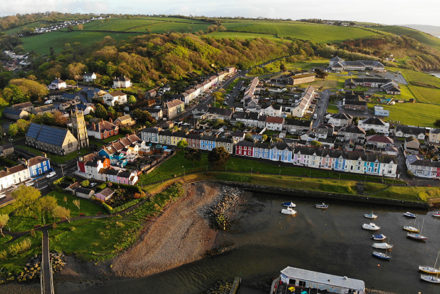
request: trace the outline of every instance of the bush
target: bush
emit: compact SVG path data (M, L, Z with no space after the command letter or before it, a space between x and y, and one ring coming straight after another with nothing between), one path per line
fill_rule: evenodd
M102 183L96 187L97 189L102 190L106 188L107 187L106 183Z
M113 212L113 208L109 205L104 202L102 204L104 208L105 208L107 212L111 214Z
M81 182L81 186L84 187L88 187L90 185L90 181L89 180L85 180Z
M31 239L27 238L19 242L13 244L9 246L8 251L9 255L14 256L15 256L23 252L29 250L32 244Z

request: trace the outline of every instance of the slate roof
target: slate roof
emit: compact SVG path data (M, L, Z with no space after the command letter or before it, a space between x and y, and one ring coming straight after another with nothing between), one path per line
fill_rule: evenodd
M68 132L68 130L62 128L51 126L36 124L32 122L25 137L29 137L41 142L49 144L58 146L62 146L62 142L63 143Z
M185 103L180 100L176 99L173 100L168 102L167 101L166 105L168 109L175 107L179 105L183 104Z
M46 157L40 156L35 156L37 157L30 158L28 161L28 166L32 166L48 160Z
M362 121L363 124L376 125L378 125L385 126L385 125L384 121L378 118L372 117L368 118L367 119Z

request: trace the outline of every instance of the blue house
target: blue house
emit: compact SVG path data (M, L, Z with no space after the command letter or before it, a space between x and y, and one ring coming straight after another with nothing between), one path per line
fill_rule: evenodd
M115 166L124 167L126 166L128 162L126 156L123 152L118 152L109 148L104 147L104 148L99 151L98 154L99 156L104 157L110 159L110 164Z
M215 148L216 148L216 145L215 138L211 137L201 137L200 140L200 149L202 150L206 150L210 151Z
M37 156L32 158L27 161L28 168L30 172L30 176L33 178L38 177L42 175L47 172L51 171L52 169L50 165L50 162L48 158L41 156Z

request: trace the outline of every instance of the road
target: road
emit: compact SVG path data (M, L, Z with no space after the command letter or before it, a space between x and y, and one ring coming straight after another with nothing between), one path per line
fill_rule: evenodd
M47 228L46 230L43 230L42 248L42 252L41 275L41 293L44 294L54 294L53 279L50 258L49 240Z
M324 123L324 118L326 113L329 102L330 92L329 90L326 90L320 93L320 99L316 105L314 116L316 113L316 119L314 119L312 127L314 129L318 127L323 121Z

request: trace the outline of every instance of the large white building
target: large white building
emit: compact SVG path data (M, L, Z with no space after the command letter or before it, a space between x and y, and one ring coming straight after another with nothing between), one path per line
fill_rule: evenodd
M113 88L128 88L132 86L131 80L128 78L124 76L122 77L118 77L114 78L113 83Z
M358 126L368 132L370 130L375 131L373 132L380 133L385 135L389 135L389 123L382 120L378 118L367 118L367 119L359 121Z

